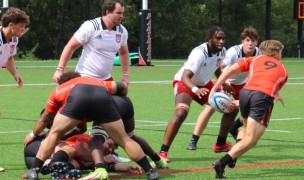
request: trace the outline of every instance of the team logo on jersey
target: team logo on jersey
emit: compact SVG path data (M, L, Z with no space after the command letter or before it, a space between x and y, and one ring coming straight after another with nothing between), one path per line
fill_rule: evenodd
M15 45L10 45L10 53L13 54L15 47Z
M121 42L121 35L120 34L116 34L116 42L119 43Z
M222 59L220 58L218 58L216 64L216 66L220 66L220 65L222 61Z

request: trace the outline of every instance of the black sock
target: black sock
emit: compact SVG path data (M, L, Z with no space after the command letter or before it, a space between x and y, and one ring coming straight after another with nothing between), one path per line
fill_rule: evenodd
M217 144L216 142L217 146L221 146L225 144L226 144L226 139L228 138L224 137L226 138L219 136L218 136L217 140Z
M34 161L32 167L31 165L31 169L35 169L38 173L40 169L43 165L44 163L45 162L36 157Z
M68 162L69 158L69 156L65 151L61 150L59 151L57 151L54 155L50 163L59 161L62 162Z
M140 161L136 162L141 168L142 166L142 169L146 172L147 172L152 169L153 169L148 160L146 156L144 156Z
M192 143L197 144L198 140L199 140L200 136L193 134L191 140Z
M163 144L162 144L160 152L168 152L170 147L171 146L167 146Z
M225 156L220 159L220 162L223 167L225 167L229 162L233 161L232 157L228 154L225 155Z
M158 154L155 153L154 155L150 157L154 162L156 162L160 160L161 159L158 155Z
M95 169L100 168L106 168L105 164L103 163L98 163L96 164L95 165Z
M240 127L243 126L243 125L240 120L240 118L238 118L238 119L234 121L233 125L231 126L230 131L236 131L237 132Z

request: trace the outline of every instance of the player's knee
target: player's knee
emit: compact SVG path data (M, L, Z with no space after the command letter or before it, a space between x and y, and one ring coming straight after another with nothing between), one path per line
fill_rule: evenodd
M178 103L175 108L175 115L179 117L186 117L189 111L189 105L188 105L184 103Z

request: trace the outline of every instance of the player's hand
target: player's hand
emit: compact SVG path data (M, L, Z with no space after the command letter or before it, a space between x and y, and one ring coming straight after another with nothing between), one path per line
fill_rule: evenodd
M238 108L239 108L239 100L234 100L230 105L229 103L228 108L229 112L231 112Z
M121 80L121 81L127 83L125 84L129 84L129 74L124 74Z
M24 143L24 147L26 147L28 143L32 142L34 139L34 138L30 136L30 133L28 133L25 138Z
M200 88L194 92L196 93L195 94L200 98L201 98L209 93L209 90L206 88Z
M283 107L285 107L284 104L284 100L278 92L277 94L276 92L275 97L276 102L280 101Z
M234 95L235 93L235 92L234 88L230 85L231 84L226 82L222 84L222 87L224 91L225 92L229 94Z
M142 174L142 170L141 167L140 167L136 165L130 165L129 170L130 173L141 174Z
M63 75L64 71L62 70L56 70L53 76L53 82L58 82L59 78Z
M14 78L18 84L18 88L22 87L23 85L23 80L21 76L17 73L17 74L14 75Z

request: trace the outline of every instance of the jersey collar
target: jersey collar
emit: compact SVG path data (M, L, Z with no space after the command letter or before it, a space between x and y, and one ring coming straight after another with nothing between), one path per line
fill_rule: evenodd
M102 27L103 29L107 29L107 28L104 22L102 17L101 16L101 21ZM116 26L112 28L112 30L116 31Z

